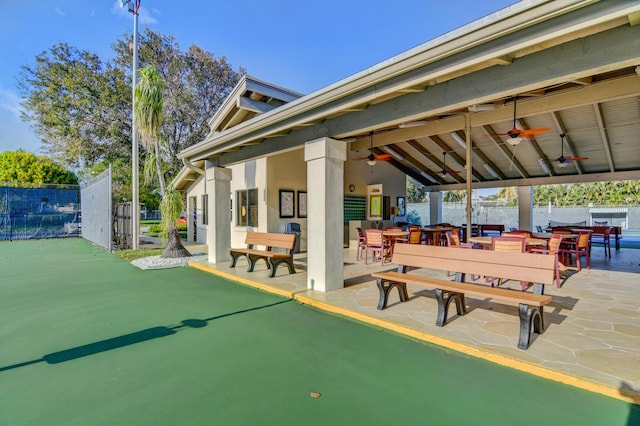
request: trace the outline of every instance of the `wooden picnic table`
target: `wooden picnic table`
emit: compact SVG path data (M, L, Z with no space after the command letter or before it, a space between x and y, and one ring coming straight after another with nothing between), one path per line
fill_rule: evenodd
M421 228L422 232L427 234L429 233L431 234L431 238L432 244L430 245L438 245L438 239L439 235L444 234L449 231L450 231L454 228L451 227L425 227ZM427 240L429 240L428 237Z

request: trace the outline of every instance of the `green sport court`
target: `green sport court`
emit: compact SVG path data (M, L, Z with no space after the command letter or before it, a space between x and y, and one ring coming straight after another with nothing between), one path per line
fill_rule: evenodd
M534 376L348 319L191 268L143 271L81 239L0 242L0 340L0 425L258 425L340 424L359 425L635 425L640 424L640 406Z

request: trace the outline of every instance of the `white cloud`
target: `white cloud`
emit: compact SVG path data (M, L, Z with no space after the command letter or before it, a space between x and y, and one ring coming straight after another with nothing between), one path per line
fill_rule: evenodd
M0 87L0 109L10 112L15 118L19 119L20 115L21 105L20 106L21 98L16 92L9 90Z
M55 10L55 13L61 16L65 16L66 15L65 11L60 8L61 7L56 6L54 10Z

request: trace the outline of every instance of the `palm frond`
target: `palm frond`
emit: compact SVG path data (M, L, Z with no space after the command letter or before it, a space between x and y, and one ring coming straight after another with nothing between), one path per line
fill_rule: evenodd
M163 120L163 92L165 85L161 75L154 66L146 66L139 71L139 78L135 88L135 107L134 111L136 124L143 144L148 151L152 143L159 135Z

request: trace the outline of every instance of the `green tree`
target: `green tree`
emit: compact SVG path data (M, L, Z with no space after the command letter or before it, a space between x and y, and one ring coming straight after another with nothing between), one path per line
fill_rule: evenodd
M407 203L423 203L427 202L427 198L425 193L423 193L422 189L423 185L411 177L407 175L406 183Z
M0 154L0 182L6 182L17 183L29 186L29 184L78 184L78 179L76 175L59 164L44 156L37 156L33 153L19 150L14 152L7 151Z
M131 156L131 73L132 53L130 47L131 34L125 34L113 43L114 57L104 61L94 53L80 50L65 43L60 43L37 55L33 64L24 65L18 82L23 96L23 119L30 123L42 141L44 153L67 167L88 168L103 161L113 162L123 157L128 163ZM224 57L218 59L195 45L184 52L173 38L148 30L139 37L140 66L153 65L158 69L166 85L164 105L166 118L160 131L161 137L167 144L164 173L173 177L182 166L175 155L180 151L204 139L208 133L207 121L219 107L244 72L242 68L235 72Z

